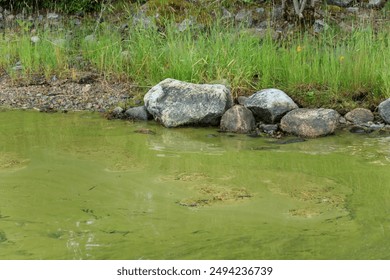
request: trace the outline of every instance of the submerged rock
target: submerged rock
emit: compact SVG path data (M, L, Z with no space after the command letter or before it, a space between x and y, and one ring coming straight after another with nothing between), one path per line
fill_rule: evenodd
M363 108L357 108L349 112L345 115L345 118L346 120L355 124L359 124L371 122L374 120L374 116L372 112L370 110Z
M229 89L225 85L211 84L194 84L172 79L165 79L148 91L144 98L144 103L147 110L153 117L156 120L160 122L167 127L175 127L185 125L218 125L224 112L233 105L233 100Z
M221 120L220 127L221 131L224 131L240 133L247 133L251 131L255 128L255 119L251 111L243 106L237 105L231 108L224 113Z
M307 140L303 138L299 138L299 137L297 138L285 139L274 141L276 142L272 142L272 143L277 144L281 144L281 145L297 143L304 142Z
M366 127L358 126L354 126L349 129L349 130L351 133L358 134L368 134L374 131L375 130Z
M286 114L281 120L280 126L283 131L297 135L301 137L308 137L310 138L328 135L333 133L337 126L339 122L340 115L336 111L332 109L304 109L296 109Z
M390 124L390 98L384 101L379 104L378 109L379 114L384 121L388 124Z
M257 92L249 97L244 103L245 107L246 107L252 111L255 117L256 121L261 121L270 124L279 122L282 117L288 112L299 107L295 103L287 94L280 90L271 88L272 89L265 89Z
M260 130L267 134L271 135L271 136L275 134L277 132L278 128L278 124L260 124L259 127Z
M153 130L145 128L141 128L133 131L136 133L143 134L154 135L157 133L153 131Z

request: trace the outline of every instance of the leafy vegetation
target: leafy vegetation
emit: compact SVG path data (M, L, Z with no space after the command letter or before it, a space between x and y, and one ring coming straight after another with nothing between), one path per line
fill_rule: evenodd
M25 9L32 11L36 10L45 9L53 9L61 12L68 13L81 12L85 12L94 11L99 9L102 2L102 0L57 0L51 1L53 0L22 0L18 1L12 0L0 0L0 5L5 8L13 10L18 11Z

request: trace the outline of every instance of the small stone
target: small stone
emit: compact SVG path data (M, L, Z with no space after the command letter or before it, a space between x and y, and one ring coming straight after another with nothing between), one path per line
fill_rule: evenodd
M61 38L53 40L53 44L56 46L63 47L66 45L67 41L64 39Z
M18 71L23 70L23 66L21 62L19 60L12 69L15 71Z
M271 135L275 135L274 134L278 129L278 124L260 124L259 127L261 130L267 134Z
M96 36L92 34L85 36L84 41L90 43L95 42L96 40Z
M372 132L374 130L360 126L354 126L348 130L351 131L349 132L356 134L367 134Z
M55 20L59 18L59 15L55 13L48 13L47 15L47 19L50 20Z
M386 4L387 0L369 0L369 3L366 5L370 8L381 8Z
M14 20L15 16L11 14L6 17L6 21L8 21L9 22Z
M346 7L346 11L350 13L358 13L359 11L359 7L348 7L347 9Z
M232 13L228 11L225 7L222 7L222 19L231 19L233 17Z
M243 105L244 105L245 101L249 98L245 96L239 96L237 99L238 104Z
M340 117L339 120L339 124L346 125L347 124L347 120L343 117Z
M346 7L350 6L353 2L353 0L328 0L326 1L328 5L333 5L341 7Z
M178 24L178 28L177 26L179 32L183 32L194 27L196 23L195 24L194 20L186 18L182 22Z
M317 19L317 21L316 19L313 25L313 31L316 33L320 33L327 30L329 27L329 25L327 24L322 20Z
M253 19L252 16L252 11L250 10L242 9L236 14L235 19L235 21L242 24L246 26L251 26L252 24Z
M110 118L119 119L121 119L123 116L123 112L124 112L123 108L122 108L118 106L119 107L116 107L112 110L110 114ZM100 106L99 107L100 109Z
M39 42L40 40L41 39L37 36L32 36L31 38L31 42L35 43L35 44Z

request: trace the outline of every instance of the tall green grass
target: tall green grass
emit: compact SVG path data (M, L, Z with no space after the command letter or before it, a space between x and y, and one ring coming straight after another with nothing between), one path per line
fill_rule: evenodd
M352 101L356 95L364 96L367 102L375 102L390 96L390 38L389 29L375 32L368 26L346 34L330 29L317 36L302 33L283 40L273 40L271 31L264 35L243 28L217 22L209 28L199 29L189 29L179 33L175 22L167 22L163 31L152 28L133 27L125 33L111 25L103 25L95 33L95 40L87 41L83 37L93 31L91 27L79 31L66 45L56 46L53 42L54 38L65 35L47 32L39 34L41 41L36 44L30 43L30 35L26 33L8 35L0 39L0 66L10 73L15 62L20 60L25 68L21 71L25 77L33 73L44 73L47 77L53 73L67 74L76 65L73 59L80 58L93 70L103 74L109 79L125 78L142 87L150 87L168 77L196 83L206 83L226 80L235 95L248 94L263 88L276 87L284 90L305 106L355 106Z

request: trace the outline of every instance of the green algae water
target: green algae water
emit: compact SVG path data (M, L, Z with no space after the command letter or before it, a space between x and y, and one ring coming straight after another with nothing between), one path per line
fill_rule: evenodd
M390 259L390 134L353 135L348 133L338 133L333 136L285 145L278 144L272 139L218 133L215 128L189 128L167 129L153 123L136 123L120 121L108 121L94 113L47 114L19 111L2 111L0 117L0 259L333 259Z

